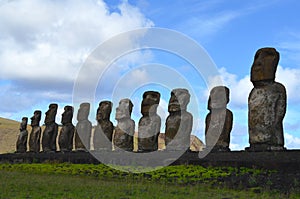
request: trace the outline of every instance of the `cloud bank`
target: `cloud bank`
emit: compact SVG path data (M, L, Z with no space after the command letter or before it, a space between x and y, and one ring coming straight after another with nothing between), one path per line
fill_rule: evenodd
M7 115L11 112L15 112L28 108L37 103L45 101L45 103L50 101L59 102L71 102L73 83L81 66L90 53L102 42L111 37L122 32L142 27L149 27L153 26L153 22L149 20L135 7L124 1L115 9L112 11L104 1L94 1L90 0L84 1L77 0L73 1L27 0L25 1L12 1L2 5L0 8L0 16L1 20L0 25L0 81L0 89L5 92L0 93L1 101L0 112ZM141 57L135 57L136 61Z

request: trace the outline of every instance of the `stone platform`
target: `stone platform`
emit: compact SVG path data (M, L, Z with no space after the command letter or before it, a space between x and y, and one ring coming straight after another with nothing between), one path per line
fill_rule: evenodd
M199 158L199 152L186 152L180 156L179 156L178 152L166 151L160 151L153 153L132 153L120 151L107 151L77 152L73 152L63 153L59 152L53 153L20 153L0 154L0 163L40 163L53 162L60 163L64 162L88 164L97 164L101 163L117 165L146 166L156 166L179 165L191 165L214 166L223 166L240 167L257 168L272 169L289 172L294 171L300 172L300 150L285 150L287 151L265 152L254 152L238 151L210 153L203 158Z

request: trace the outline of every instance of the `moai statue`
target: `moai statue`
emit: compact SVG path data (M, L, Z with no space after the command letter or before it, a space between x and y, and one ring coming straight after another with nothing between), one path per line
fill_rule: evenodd
M77 118L78 122L76 126L75 141L75 149L81 151L79 150L85 151L90 149L90 141L92 129L92 124L88 119L89 114L90 110L90 104L88 103L81 103L78 111Z
M116 115L115 117L118 123L115 129L113 140L113 142L115 150L124 149L122 150L131 151L133 150L133 139L135 128L135 124L134 120L131 119L131 115L133 106L132 102L128 99L122 99L119 103L119 107L116 108Z
M73 107L71 106L66 106L64 107L64 111L62 114L61 122L63 126L62 127L58 138L58 142L60 149L60 151L65 152L72 151L73 145L73 136L74 138L75 128L73 124L72 125L73 111Z
M138 132L138 151L141 152L149 152L158 150L158 137L160 132L161 124L161 119L159 115L157 113L157 108L159 104L160 98L160 93L158 92L152 91L148 91L143 94L143 100L141 106L141 112L143 116L142 117L139 121Z
M246 150L255 151L284 150L283 121L286 111L286 91L283 85L275 81L275 75L279 59L279 53L273 48L262 48L257 51L255 55L253 64L251 68L251 81L255 87L251 91L248 100L248 113L249 137L250 147L246 148Z
M191 113L187 112L187 106L190 100L190 95L187 89L179 89L181 88L172 90L171 95L169 102L168 108L169 116L167 117L165 131L165 142L167 150L182 150L186 151L190 149L190 137L192 129L193 121L193 117Z
M27 141L28 135L27 126L28 118L23 116L22 121L20 124L20 133L17 140L16 145L16 152L19 153L25 153L27 150Z
M36 110L35 112L34 110L34 115L30 118L31 120L31 126L32 128L29 139L29 150L30 152L34 152L36 153L40 152L40 140L42 129L41 131L40 123L42 112L40 110Z
M112 109L112 103L109 101L103 101L99 103L99 107L97 111L96 119L98 123L96 127L95 126L94 137L94 149L97 150L112 150L112 139L114 127L112 122L110 120L110 116Z
M55 152L56 150L56 140L58 132L58 125L59 124L55 123L55 119L57 112L58 105L56 104L50 104L49 107L48 111L46 112L45 123L46 126L43 132L42 141L42 151L45 152Z
M226 108L229 101L229 89L224 86L218 86L213 88L210 92L208 103L208 110L210 111L206 118L205 124L206 124L205 132L206 144L206 149L214 151L230 151L229 145L230 141L230 133L232 129L233 115L231 111Z

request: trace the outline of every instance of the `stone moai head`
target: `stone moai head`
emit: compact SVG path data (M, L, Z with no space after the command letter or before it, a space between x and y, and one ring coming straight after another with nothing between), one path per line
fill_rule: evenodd
M119 105L116 109L116 114L115 119L118 120L124 119L126 118L130 118L131 116L132 111L133 107L133 105L130 99L122 99L121 101L120 99Z
M20 130L22 131L27 129L28 118L27 117L23 117L21 122L20 125Z
M280 56L278 52L277 52L275 48L260 48L256 53L254 59L254 61L251 68L251 82L268 81L274 81L275 79L275 75Z
M208 102L208 110L217 109L226 108L227 105L229 101L229 92L230 92L228 88L224 86L216 86L218 87L214 87L210 92L210 94Z
M179 88L177 89L173 89L171 92L171 97L169 101L168 111L171 112L177 112L182 111L187 109L187 106L190 100L190 95L187 89L183 89Z
M65 106L64 108L64 112L62 114L61 123L64 125L70 123L72 123L73 113L73 107L71 106Z
M77 120L80 121L87 120L90 112L90 103L81 103L79 108L78 111L77 116Z
M143 95L143 99L141 105L141 112L143 116L145 116L149 115L154 114L157 112L157 108L159 104L160 98L160 93L155 91L146 91Z
M31 124L32 128L34 126L39 126L40 124L39 125L41 118L42 112L40 110L36 110L35 112L34 110L34 115L30 118L31 120Z
M108 120L110 119L110 115L112 110L112 106L113 106L112 102L108 101L103 101L99 103L99 108L97 109L97 113L96 120L99 122L104 120Z
M56 104L50 104L49 107L48 111L46 112L45 123L46 124L50 124L55 122L55 118L57 113L58 105Z

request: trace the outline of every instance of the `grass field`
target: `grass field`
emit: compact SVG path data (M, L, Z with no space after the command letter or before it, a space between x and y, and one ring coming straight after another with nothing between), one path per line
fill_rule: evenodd
M243 187L228 188L218 181L222 178L233 174L238 175L242 175L245 173L251 173L253 177L264 171L243 168L238 171L234 168L206 168L198 166L176 166L166 167L152 172L136 174L118 171L106 166L102 165L52 164L0 164L0 198L120 198L124 199L139 198L225 198L300 198L299 192L291 193L288 195L267 188L257 187L251 187L247 188Z

